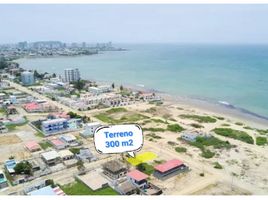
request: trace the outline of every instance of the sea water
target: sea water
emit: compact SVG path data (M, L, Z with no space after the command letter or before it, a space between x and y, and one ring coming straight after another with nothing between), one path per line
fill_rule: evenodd
M70 57L40 58L19 59L20 66L27 69L36 69L42 72L48 72L62 74L65 68L79 68L81 73L82 78L103 81L114 82L117 84L128 84L142 86L154 89L176 95L206 100L213 102L222 102L268 117L268 46L262 45L217 45L161 44L140 44L132 45L122 44L116 46L128 49L127 51L121 51L103 52L97 55Z

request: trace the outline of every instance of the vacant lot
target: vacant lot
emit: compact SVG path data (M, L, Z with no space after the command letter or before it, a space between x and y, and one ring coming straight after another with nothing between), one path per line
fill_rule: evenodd
M16 144L22 142L22 141L18 136L14 135L3 135L5 136L0 136L0 145Z

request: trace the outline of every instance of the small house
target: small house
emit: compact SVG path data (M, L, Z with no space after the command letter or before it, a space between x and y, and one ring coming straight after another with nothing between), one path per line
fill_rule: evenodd
M50 140L49 141L49 142L55 149L60 150L66 148L66 147L65 143L58 139L52 139Z
M8 183L4 173L2 173L4 172L0 170L0 189L7 187L8 187Z
M78 154L76 155L78 160L87 161L92 161L96 160L96 159L92 153L89 149L90 148L81 148Z
M41 148L39 144L35 141L30 141L25 144L26 149L30 151L31 152L35 152L41 150Z
M15 170L14 169L17 163L16 160L12 159L8 160L7 160L4 165L5 167L5 168L10 175L14 175L15 174Z
M81 132L80 133L81 136L85 138L93 136L94 133L97 128L101 126L102 125L98 122L94 122L90 123L87 123L85 126L83 131Z
M79 145L79 143L74 135L70 134L64 134L66 135L61 135L59 138L60 140L66 144L66 146L72 146L70 147L77 146Z
M41 156L45 163L51 166L54 165L55 165L61 162L60 156L56 151L52 150L53 151L49 151L41 154Z
M162 164L160 164L154 167L155 169L154 173L153 175L157 178L161 180L165 180L181 173L185 172L189 170L189 167L185 165L182 161L177 159L172 159L174 160L170 160Z

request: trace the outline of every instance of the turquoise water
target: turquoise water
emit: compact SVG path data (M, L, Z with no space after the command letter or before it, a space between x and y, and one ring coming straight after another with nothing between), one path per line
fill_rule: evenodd
M152 88L172 94L194 98L199 98L211 101L226 101L236 106L264 116L268 116L268 46L240 45L185 45L153 44L145 45L117 45L129 49L129 51L113 52L105 52L102 54L90 56L76 57L45 58L27 59L23 59L19 60L21 67L63 74L64 68L73 67L78 67L83 78L105 81L114 82L118 84L130 84L134 85L141 84L148 88Z

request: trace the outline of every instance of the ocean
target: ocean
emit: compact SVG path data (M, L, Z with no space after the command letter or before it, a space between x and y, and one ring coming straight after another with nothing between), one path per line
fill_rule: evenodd
M119 44L114 46L116 46L128 49L127 51L121 51L103 52L97 55L70 57L40 58L26 58L18 60L21 67L28 69L35 69L42 72L48 71L52 73L63 74L64 69L72 67L80 69L82 78L126 85L135 85L155 89L159 91L188 98L199 99L210 102L225 102L242 110L251 112L268 118L268 46L262 45L204 45L174 44L139 44L135 45Z

